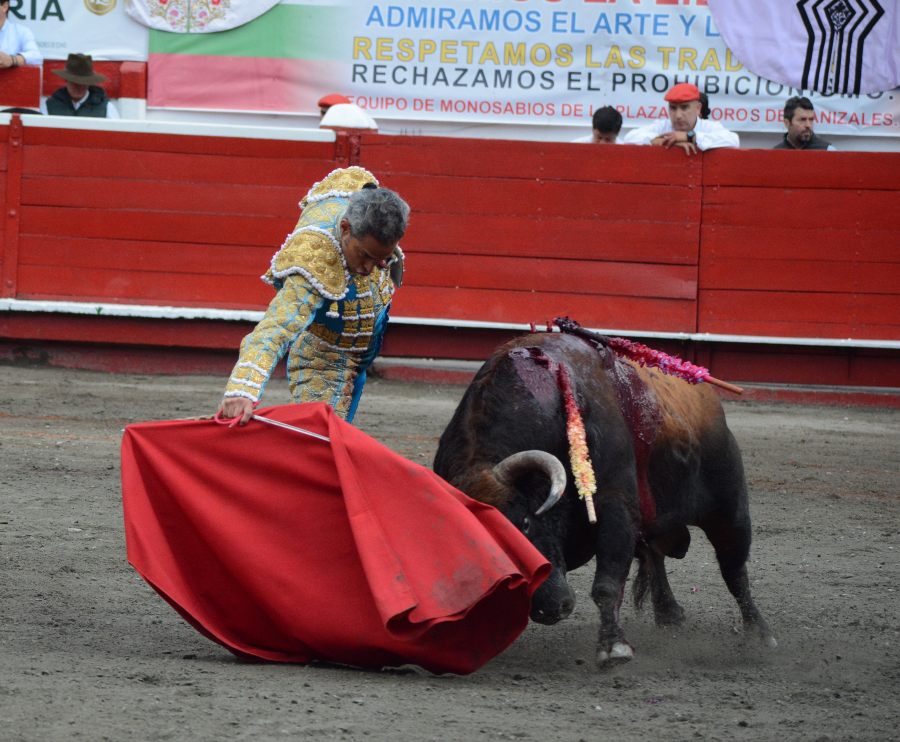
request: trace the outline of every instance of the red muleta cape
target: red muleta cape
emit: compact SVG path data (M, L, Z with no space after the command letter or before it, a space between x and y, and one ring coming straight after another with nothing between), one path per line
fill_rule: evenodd
M436 673L471 673L510 645L527 625L531 596L550 571L547 561L498 510L467 497L429 470L405 459L343 420L323 403L269 407L256 414L329 436L331 444L257 421L233 429L210 421L176 421L134 424L126 427L122 444L123 499L128 560L134 567L194 628L238 655L283 662L325 661L369 668L414 664Z

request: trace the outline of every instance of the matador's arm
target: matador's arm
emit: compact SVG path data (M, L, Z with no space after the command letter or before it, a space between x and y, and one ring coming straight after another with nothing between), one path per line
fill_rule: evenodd
M313 289L305 277L297 274L284 277L284 284L272 300L263 318L241 343L239 358L226 385L225 397L245 397L254 402L258 402L273 371L290 346L310 325L316 312L325 299Z

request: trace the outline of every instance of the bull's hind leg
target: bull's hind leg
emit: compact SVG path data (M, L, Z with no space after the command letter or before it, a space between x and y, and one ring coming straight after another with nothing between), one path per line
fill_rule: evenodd
M654 613L655 622L659 626L677 626L683 623L685 616L684 610L678 603L671 589L665 569L665 557L670 556L680 559L686 554L690 541L690 535L686 527L681 527L645 543L639 545L636 552L640 565L634 588L635 607L640 608L646 591L649 587Z
M770 647L776 647L777 643L767 623L758 610L752 598L746 563L749 554L751 535L749 519L745 519L738 523L731 523L716 519L711 522L703 524L703 529L715 550L721 573L728 588L736 601L742 616L745 631L754 632Z

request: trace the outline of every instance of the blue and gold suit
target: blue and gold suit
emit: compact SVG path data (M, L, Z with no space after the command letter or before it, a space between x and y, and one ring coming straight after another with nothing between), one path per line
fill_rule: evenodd
M375 268L369 276L349 275L340 245L340 221L346 210L350 195L369 183L378 184L374 176L363 168L353 167L335 170L314 186L300 203L302 214L295 229L275 255L263 279L278 290L261 321L242 341L239 358L226 387L225 397L243 396L257 403L278 361L287 353L287 373L294 402L322 401L332 406L340 416L351 422L365 382L367 369L378 354L387 322L394 286L392 275L400 275L403 254L398 250L389 269Z

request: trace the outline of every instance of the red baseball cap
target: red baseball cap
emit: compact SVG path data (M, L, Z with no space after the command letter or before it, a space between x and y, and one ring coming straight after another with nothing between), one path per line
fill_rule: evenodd
M318 102L318 107L329 107L333 105L351 103L351 100L346 96L334 93L323 96Z
M700 100L700 91L695 85L688 83L680 83L673 86L665 95L664 100L671 103L685 103Z

